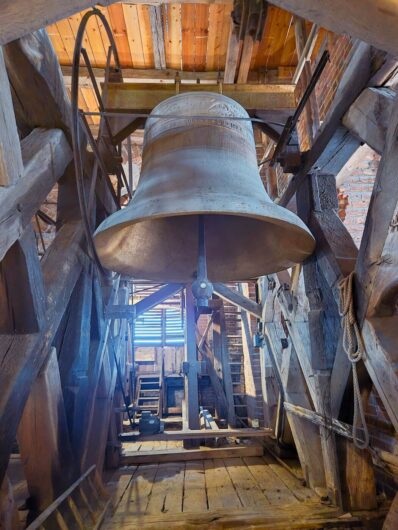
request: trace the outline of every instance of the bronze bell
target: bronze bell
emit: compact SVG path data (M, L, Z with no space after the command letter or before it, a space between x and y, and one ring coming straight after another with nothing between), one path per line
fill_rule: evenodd
M216 93L201 92L181 94L161 102L152 112L146 123L140 180L133 198L127 207L113 214L100 225L95 234L95 246L104 267L130 277L161 282L191 282L196 278L198 255L198 230L199 218L205 224L207 271L210 281L231 281L246 280L288 268L308 257L315 247L314 237L295 214L273 203L267 194L259 175L252 125L245 110L232 99Z

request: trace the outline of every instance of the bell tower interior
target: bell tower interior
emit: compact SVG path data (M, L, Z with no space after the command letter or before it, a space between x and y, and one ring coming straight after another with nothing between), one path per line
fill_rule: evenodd
M389 530L398 528L398 329L397 324L398 187L396 183L398 152L398 6L389 0L204 0L114 1L3 0L0 19L0 530L45 529L298 529L355 528Z

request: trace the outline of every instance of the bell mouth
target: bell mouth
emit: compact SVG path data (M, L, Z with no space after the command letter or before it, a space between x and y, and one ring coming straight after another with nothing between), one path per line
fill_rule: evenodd
M120 223L97 230L95 237L95 243L98 255L104 267L128 277L166 283L173 282L190 283L196 278L198 254L198 228L199 214L204 217L206 240L206 250L208 277L212 282L244 281L289 268L311 255L315 246L314 239L304 224L293 224L289 221L273 218L221 213L209 213L199 212L195 214L182 214L171 216L154 217Z

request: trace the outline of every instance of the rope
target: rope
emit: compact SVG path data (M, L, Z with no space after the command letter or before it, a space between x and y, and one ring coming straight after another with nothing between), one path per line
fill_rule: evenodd
M363 357L365 353L365 349L359 327L355 315L353 299L353 279L354 273L352 272L348 276L342 279L339 284L340 298L339 311L342 318L343 338L343 347L352 366L353 381L354 399L353 436L353 441L355 446L361 449L366 449L369 445L369 434L364 413L357 372L357 364ZM358 435L358 418L364 431L364 437L362 440Z

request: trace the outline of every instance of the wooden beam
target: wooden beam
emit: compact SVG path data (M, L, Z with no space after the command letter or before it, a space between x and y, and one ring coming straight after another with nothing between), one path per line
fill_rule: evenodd
M261 318L262 312L261 305L257 303L243 295L239 292L230 288L224 284L220 283L214 283L214 292L218 295L223 299L244 310L251 314L257 318Z
M230 28L228 41L226 58L224 76L224 84L233 84L235 81L236 72L238 64L240 49L239 32L239 28L234 22L231 16L230 24Z
M9 82L4 61L3 52L0 47L0 102L1 106L0 121L0 186L8 186L13 184L19 180L23 172L23 165L18 134L12 100Z
M255 380L254 361L255 351L254 353L253 338L251 328L251 315L242 309L241 314L241 327L242 339L243 361L244 378L245 388L245 400L247 407L248 424L251 426L254 419L258 419L257 408L257 390ZM248 299L249 291L247 283L243 284L239 284L238 286L240 294Z
M163 29L161 6L149 6L150 21L152 38L153 49L155 68L159 70L166 68L166 60Z
M189 71L170 68L161 69L149 68L144 69L123 67L123 80L126 82L160 82L158 81L173 83L177 80L181 81L181 84L193 84L199 82L208 82L212 84L216 84L224 78L224 70L210 71ZM247 82L255 84L279 84L287 81L287 76L281 74L278 68L272 68L265 70L260 68L258 69L249 71ZM79 72L79 86L84 87L92 87L86 66L81 65ZM61 70L64 77L64 82L67 87L71 86L72 65L61 65ZM98 83L104 83L104 69L93 67L93 71Z
M37 251L36 239L32 227L28 226L21 236L19 240L14 243L0 263L0 287L1 291L0 302L0 333L32 333L39 332L44 325L45 311L45 297L41 267Z
M5 46L4 51L5 60L12 90L18 124L25 129L31 130L37 127L42 127L46 129L62 129L71 144L71 114L70 101L63 80L57 56L46 31L43 29L30 34ZM29 6L29 14L37 4ZM51 11L51 1L46 7ZM80 4L77 0L73 4ZM2 27L0 14L0 27Z
M199 408L198 381L199 365L197 355L195 310L194 299L191 285L187 284L185 290L185 306L186 310L184 362L185 367L184 372L184 399L185 403L188 428L192 430L200 429ZM185 448L195 447L195 443L188 440L183 442Z
M83 231L80 223L71 223L62 227L42 260L42 267L47 306L43 330L39 333L20 335L0 335L0 363L2 367L0 374L0 385L2 389L0 396L0 482L3 480L12 446L15 439L18 425L31 387L42 365L49 353L52 342L68 303L70 295L81 271L82 264L86 259L80 248L83 240Z
M371 50L370 46L364 43L358 42L353 45L350 61L342 77L332 105L330 109L326 120L320 129L315 139L311 150L306 153L303 165L297 173L293 175L286 190L278 203L286 207L296 191L301 185L332 139L344 115L366 85L371 76Z
M72 481L77 468L73 464L73 457L70 444L59 371L56 350L52 348L48 358L32 387L18 429L18 440L24 472L28 485L29 493L37 510L41 511L53 502L57 497Z
M394 55L398 55L398 36L394 29L398 21L398 5L394 2L387 2L383 0L350 0L349 6L345 0L334 0L332 10L328 0L318 0L315 6L313 0L271 0L271 3L317 24L338 34L346 34L371 44L377 48L388 51Z
M384 150L388 126L393 109L396 96L396 92L388 88L381 87L379 88L366 88L359 96L351 106L343 118L342 122L345 127L361 141L366 143L379 154L382 154Z
M231 458L254 457L258 457L263 455L263 448L258 445L243 447L221 447L217 448L203 447L199 449L192 449L188 450L180 449L175 449L144 451L125 451L122 456L121 461L121 465L133 465L189 461L215 459L213 458Z
M252 35L246 34L243 40L242 50L238 73L237 82L242 84L247 83L248 79L249 73L254 47L254 39Z
M12 188L0 189L0 259L2 259L7 251L20 236L44 201L49 192L64 172L72 157L72 153L64 134L61 130L50 130L36 129L21 142L22 154L25 168L23 176Z
M162 433L150 435L146 435L127 433L123 433L118 437L123 441L176 441L188 439L195 440L199 440L209 438L235 437L238 438L263 438L272 435L272 429L258 429L244 428L242 429L215 429L207 430L195 429L176 431L165 431Z
M236 427L236 418L234 405L231 369L229 362L229 358L228 345L226 335L226 329L224 308L223 303L220 308L214 311L213 316L213 344L214 366L217 375L221 378L227 401L228 409L227 417L229 427Z
M134 304L135 312L135 317L137 318L144 313L169 298L173 296L184 288L184 284L179 284L171 283L166 285L154 293L146 297L140 301Z
M72 447L75 455L80 456L82 451L82 441L85 429L85 418L82 411L86 405L88 396L87 391L91 337L92 325L92 309L93 287L93 266L90 262L83 270L73 292L63 320L63 329L58 332L56 344L58 350L59 368Z
M357 262L355 282L357 317L362 328L366 350L364 361L373 382L396 430L398 430L398 378L396 372L396 355L394 345L398 339L395 318L396 290L396 259L398 240L398 233L396 229L398 202L398 192L394 176L398 161L398 140L396 134L398 123L398 101L396 100L390 117L384 152L378 169L366 220Z
M107 110L119 112L125 111L135 113L151 111L156 105L168 98L176 95L175 86L167 84L110 83L108 89ZM229 84L223 86L223 94L235 100L248 111L274 109L293 109L295 106L294 85L284 84L276 85L249 84L237 85ZM203 91L219 93L219 87L216 85L202 84L180 84L180 93L189 92L199 92Z
M212 360L212 353L206 341L204 341L202 345L199 349L199 351L202 355L202 359L205 361L206 365L207 374L208 374L214 391L215 397L215 408L218 418L226 420L228 419L228 404L224 389L220 379L214 367Z
M274 366L283 387L284 399L306 408L311 408L311 403L306 386L306 382L303 376L295 349L289 340L288 348L284 348L280 339L284 338L286 342L286 335L273 315L272 321L264 322L265 330L270 348L270 352L274 359ZM318 435L320 429L289 414L287 416L305 479L308 485L313 488L318 487L325 488L325 478L320 439ZM275 306L275 294L271 292L267 299L267 306L271 303ZM272 316L275 309L271 307ZM282 394L279 399L283 399Z

